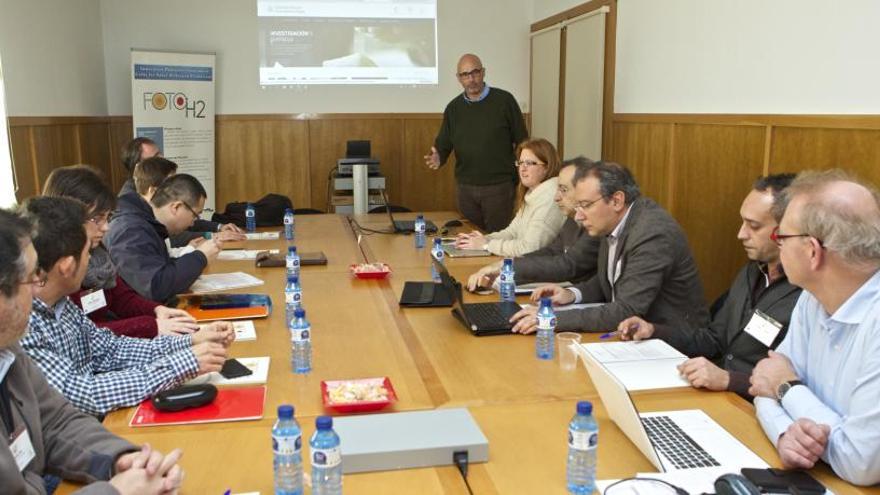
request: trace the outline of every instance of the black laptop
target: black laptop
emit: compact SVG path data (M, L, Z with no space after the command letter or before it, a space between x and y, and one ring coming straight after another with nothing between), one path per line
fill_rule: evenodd
M522 309L520 305L514 302L463 303L461 284L451 277L443 264L432 257L432 261L441 278L441 284L431 284L435 285L441 285L444 291L450 295L452 300L452 314L473 334L477 336L502 335L511 334L512 325L509 321L512 316Z
M380 192L382 196L390 222L395 233L407 233L415 231L415 220L395 220L388 202L384 189L383 188ZM426 233L433 233L438 231L437 226L430 220L425 220L426 228Z

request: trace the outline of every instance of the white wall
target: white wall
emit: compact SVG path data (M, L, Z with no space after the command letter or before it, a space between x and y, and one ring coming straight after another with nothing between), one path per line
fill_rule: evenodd
M461 89L454 76L456 61L463 52L472 51L480 55L488 70L487 82L511 91L523 104L528 102L528 38L532 0L438 0L438 25L440 82L438 86L420 88L332 86L312 86L306 89L261 88L258 81L258 36L255 0L100 0L105 53L108 109L111 115L131 114L131 96L129 70L131 47L139 48L211 52L217 52L217 114L276 113L441 112L450 99Z
M0 0L0 56L3 62L7 109L9 116L58 116L105 115L107 111L99 0Z
M669 113L880 114L880 27L880 2L873 0L851 0L836 2L813 0L619 0L616 64L615 111L623 113Z
M585 4L588 0L531 0L532 4L532 13L531 22L539 21L579 5Z

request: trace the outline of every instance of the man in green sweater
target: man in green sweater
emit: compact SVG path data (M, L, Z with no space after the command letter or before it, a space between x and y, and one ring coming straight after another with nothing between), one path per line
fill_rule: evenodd
M465 218L484 231L495 232L507 227L512 219L517 178L514 151L516 145L528 137L523 117L515 98L508 92L498 88L491 88L484 82L485 70L479 58L472 54L465 54L460 58L457 68L457 77L464 90L463 94L455 97L446 107L442 124L430 154L425 156L426 164L432 169L437 169L445 163L452 151L456 154L455 172L459 210Z

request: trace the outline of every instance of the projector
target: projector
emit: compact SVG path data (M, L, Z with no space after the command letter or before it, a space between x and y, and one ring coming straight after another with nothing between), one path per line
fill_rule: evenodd
M380 171L379 165L380 163L378 159L370 158L343 158L337 160L338 176L353 176L353 166L368 166L368 175L379 175Z

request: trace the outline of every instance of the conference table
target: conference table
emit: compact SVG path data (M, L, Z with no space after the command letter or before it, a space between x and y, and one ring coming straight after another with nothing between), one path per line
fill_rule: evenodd
M466 406L489 441L489 462L471 464L468 479L474 494L564 494L568 423L579 400L591 400L599 424L598 479L618 479L656 470L610 419L582 365L565 372L556 361L540 361L534 355L534 336L512 335L474 337L454 318L448 308L400 308L397 303L406 280L430 281L430 237L424 249L415 249L413 235L384 234L390 228L386 215L301 215L296 218L296 244L300 252L324 251L329 261L327 265L302 267L303 304L312 327L313 371L304 375L291 372L289 338L284 319L285 268L255 268L253 261L211 261L207 273L243 271L264 280L263 286L235 291L268 293L276 304L271 317L255 321L257 341L235 342L230 348L231 357L271 356L264 416L258 421L129 428L133 407L109 413L104 422L108 429L137 444L148 443L164 452L179 447L185 449L181 464L187 473L183 493L212 494L255 492L273 494L271 433L278 404L293 403L306 440L313 432L316 416L335 413L323 409L320 381L389 376L399 400L381 412L399 412ZM755 419L753 406L734 394L681 388L633 393L633 399L640 412L700 408L772 466L780 467L780 460ZM468 491L456 468L449 466L344 475L344 491L348 494L464 494ZM385 280L358 280L349 273L349 264L365 262L387 262L393 273ZM823 463L810 472L835 493L880 493L880 489L855 487L837 479ZM452 276L464 281L476 268L499 258L446 258L446 265ZM245 242L247 249L286 249L282 240ZM439 225L458 217L454 212L433 212L425 215ZM499 296L464 295L466 302L490 301ZM64 483L59 493L69 493L75 486ZM584 341L597 341L597 334L584 334Z

